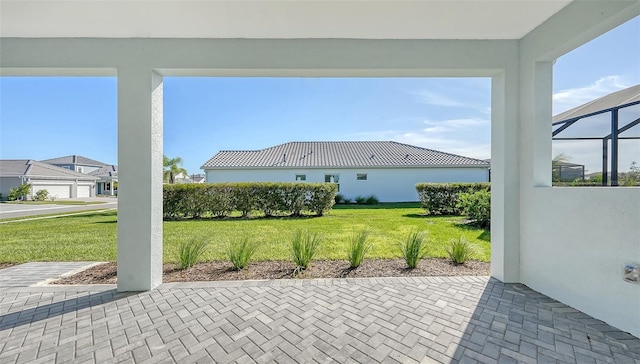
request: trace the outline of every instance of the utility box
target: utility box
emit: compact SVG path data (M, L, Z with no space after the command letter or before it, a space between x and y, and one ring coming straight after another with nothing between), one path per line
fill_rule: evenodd
M622 278L627 282L631 283L640 284L640 264L632 263L628 263L623 265L622 274Z

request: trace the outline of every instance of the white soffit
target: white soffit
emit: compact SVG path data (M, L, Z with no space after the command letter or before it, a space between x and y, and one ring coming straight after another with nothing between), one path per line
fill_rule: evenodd
M318 38L399 39L520 39L573 0L501 0L392 1L314 1L310 0L280 1L273 0L251 1L153 1L101 1L97 0L63 1L0 0L0 37L94 37L119 38Z

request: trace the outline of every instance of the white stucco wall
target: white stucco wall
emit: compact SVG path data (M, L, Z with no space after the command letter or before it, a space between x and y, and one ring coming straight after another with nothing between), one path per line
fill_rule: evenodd
M621 5L621 2L576 2L571 6L576 12L563 12L550 19L545 26L535 30L520 41L519 87L516 91L519 95L518 154L519 184L519 268L520 282L540 292L586 313L611 325L640 337L640 286L622 280L622 264L628 262L640 263L640 188L579 188L575 187L551 188L551 133L553 74L553 62L573 45L601 33L639 13L640 3L636 2L633 9L617 12L609 6ZM581 24L594 24L589 30L582 29ZM582 21L575 18L578 13Z
M19 177L0 177L0 192L2 195L2 199L5 201L10 191L10 189L19 187L21 184L21 178Z
M306 182L325 182L325 174L339 175L340 195L353 199L357 196L367 196L373 194L382 202L397 202L418 201L415 184L422 182L488 182L488 169L484 168L400 168L370 169L291 169L211 170L206 170L207 182L247 182L252 181L275 182L296 182L295 177L298 174L306 175ZM357 174L367 173L367 180L357 180Z
M530 287L628 332L640 337L640 286L625 282L621 277L622 264L629 262L640 263L640 188L561 188L540 187L527 189L527 208L521 210L521 281Z

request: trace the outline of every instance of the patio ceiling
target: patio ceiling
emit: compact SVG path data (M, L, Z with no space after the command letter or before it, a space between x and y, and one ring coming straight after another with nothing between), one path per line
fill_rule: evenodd
M252 1L64 1L0 0L0 37L38 37L159 38L340 38L375 39L520 39L567 5L572 0L541 1L536 0L492 1L488 0L404 1L280 1L274 0Z

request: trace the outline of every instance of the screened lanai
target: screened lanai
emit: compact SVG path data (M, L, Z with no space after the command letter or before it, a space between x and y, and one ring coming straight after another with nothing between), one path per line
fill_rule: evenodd
M635 85L607 95L554 116L553 121L553 131L552 136L554 141L601 141L602 159L602 185L619 186L620 156L620 143L629 142L628 155L630 160L640 162L640 103L640 85Z

